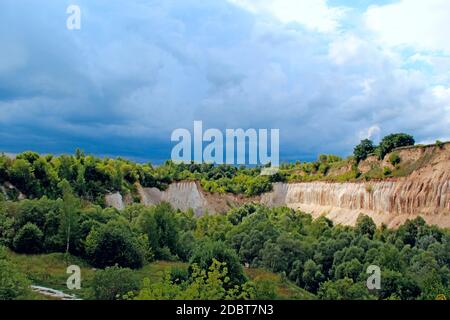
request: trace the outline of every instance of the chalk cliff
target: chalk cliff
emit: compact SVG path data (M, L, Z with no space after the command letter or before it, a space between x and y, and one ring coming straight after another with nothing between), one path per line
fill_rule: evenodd
M408 219L412 219L421 215L428 223L450 228L450 144L446 144L442 150L436 147L403 149L398 151L403 162L418 167L405 177L384 179L379 181L349 182L342 183L321 181L289 184L285 183L277 183L273 185L273 191L254 198L245 198L228 194L224 195L212 194L203 191L198 182L186 182L172 183L165 192L154 188L143 188L138 185L138 192L143 204L152 205L165 201L178 209L185 210L192 208L196 215L202 215L207 211L211 213L222 213L227 211L230 207L237 206L250 201L263 203L268 206L286 206L310 213L315 217L324 215L337 223L348 225L354 225L360 213L368 214L379 225L383 223L392 228L398 227ZM362 172L369 170L377 160L370 158L359 165ZM124 207L118 196L110 196L110 205L119 208ZM388 166L388 162L384 159L381 165Z

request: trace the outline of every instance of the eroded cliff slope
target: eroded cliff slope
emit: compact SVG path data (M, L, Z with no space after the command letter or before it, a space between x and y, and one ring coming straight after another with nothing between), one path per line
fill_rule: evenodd
M167 190L161 191L155 188L143 188L138 185L138 192L143 204L152 205L165 201L170 203L177 209L185 210L192 208L197 215L202 215L207 211L211 213L223 213L231 207L252 201L262 203L269 206L286 206L310 213L316 217L324 215L337 223L348 225L354 225L360 213L368 214L379 225L383 223L390 227L394 228L408 220L421 215L428 223L450 228L450 143L440 147L416 147L397 150L403 162L403 167L406 173L404 177L397 177L380 180L348 182L343 183L331 182L277 183L273 185L273 191L265 194L260 197L246 198L228 194L224 195L212 194L203 191L197 182L183 182L171 184ZM379 161L372 157L358 165L362 172L372 170L374 166L387 167L391 166L387 160ZM110 195L110 205L119 208L124 208L118 195Z

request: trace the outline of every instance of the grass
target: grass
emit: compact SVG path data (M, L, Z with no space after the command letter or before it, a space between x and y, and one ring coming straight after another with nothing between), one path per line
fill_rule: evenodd
M364 180L370 180L377 179L375 180L383 179L384 177L384 173L380 166L378 165L374 165L369 171L362 175L361 174L361 179Z
M25 274L32 284L51 288L62 291L68 294L74 294L78 297L83 298L87 298L89 294L89 288L95 272L95 270L82 260L72 256L67 256L62 253L57 253L33 255L18 254L8 250L8 255L11 261L18 267L21 272ZM71 265L76 265L80 266L81 272L82 285L80 290L69 290L66 284L67 278L71 275L66 273L67 267ZM39 299L48 299L48 297L34 293L30 297L30 299L38 298Z
M400 163L396 169L392 172L392 176L397 177L402 177L410 175L413 172L419 169L429 163L430 163L434 155L434 151L433 153L426 153L422 156L416 161L410 162Z
M96 270L80 258L60 253L33 255L18 254L8 250L7 254L11 261L25 274L32 284L51 288L62 291L68 294L74 294L78 297L84 299L89 299L91 289L90 289ZM252 281L267 280L275 283L277 296L281 299L297 299L304 300L315 299L314 295L300 288L293 283L284 279L279 275L263 269L255 268L244 268L246 274ZM146 277L155 282L161 281L165 271L169 271L174 268L187 269L188 263L168 261L157 261L147 264L142 268L134 271L139 279L143 280ZM69 290L65 284L69 275L66 273L67 267L73 264L80 266L82 279L80 290ZM55 299L50 297L30 291L24 299L35 300L48 300Z
M95 269L81 259L73 256L57 253L34 255L18 254L8 250L8 256L13 263L18 267L20 271L26 275L33 285L43 286L58 290L68 294L73 294L82 299L88 299L91 292L91 284L95 274ZM156 282L161 280L165 271L174 268L187 268L188 264L180 262L159 261L148 264L140 269L134 271L139 279L143 280L146 276L152 281ZM66 284L67 278L71 275L66 273L67 267L71 265L78 265L81 270L81 290L69 290ZM35 292L31 292L24 298L31 300L48 300L53 298Z
M286 279L282 279L281 275L273 273L269 271L259 268L244 268L246 274L251 280L256 281L260 281L267 280L275 283L276 289L276 293L279 299L284 300L311 300L316 298L315 295L299 287L292 282Z

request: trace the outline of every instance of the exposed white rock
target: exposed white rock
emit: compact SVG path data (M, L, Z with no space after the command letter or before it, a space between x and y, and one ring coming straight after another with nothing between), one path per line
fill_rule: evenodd
M55 298L63 300L82 300L73 295L65 294L64 292L57 290L45 287L33 285L29 287L34 291L41 294Z
M154 205L163 202L168 202L175 208L185 211L192 208L194 212L198 216L203 214L208 207L208 203L199 188L198 184L194 182L180 182L171 184L166 190L162 191L156 188L142 188L138 187L138 191L141 197L141 201L146 205Z
M118 210L122 210L126 207L125 206L122 196L119 192L115 192L117 193L113 193L105 195L105 202L108 207L112 207L118 209Z

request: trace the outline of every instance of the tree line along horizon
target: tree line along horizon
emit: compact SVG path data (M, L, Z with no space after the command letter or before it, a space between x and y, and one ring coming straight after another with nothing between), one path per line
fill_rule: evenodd
M18 199L20 193L29 198L39 198L45 195L53 200L63 195L60 183L64 180L68 182L76 195L83 199L105 206L104 194L116 192L129 193L134 201L138 203L137 182L143 187L154 187L164 191L172 181L195 180L200 182L205 191L216 193L227 193L240 194L249 197L271 191L273 182L282 182L311 181L325 179L334 179L341 182L359 179L369 179L374 177L361 175L357 167L358 163L374 153L381 159L395 148L414 145L414 137L403 133L389 135L383 138L377 147L368 139L363 140L354 149L353 155L345 159L335 155L319 155L317 161L309 162L283 163L276 174L268 176L261 175L262 166L252 167L226 165L200 164L176 164L169 160L158 166L154 166L150 163L137 163L121 158L101 158L86 154L77 148L75 155L40 155L36 152L28 151L16 155L14 159L0 154L0 187L8 181L11 185L3 186L1 196L14 200ZM327 175L331 168L350 163L353 170L332 178ZM401 159L391 159L392 164L397 164ZM384 172L385 176L391 172Z

